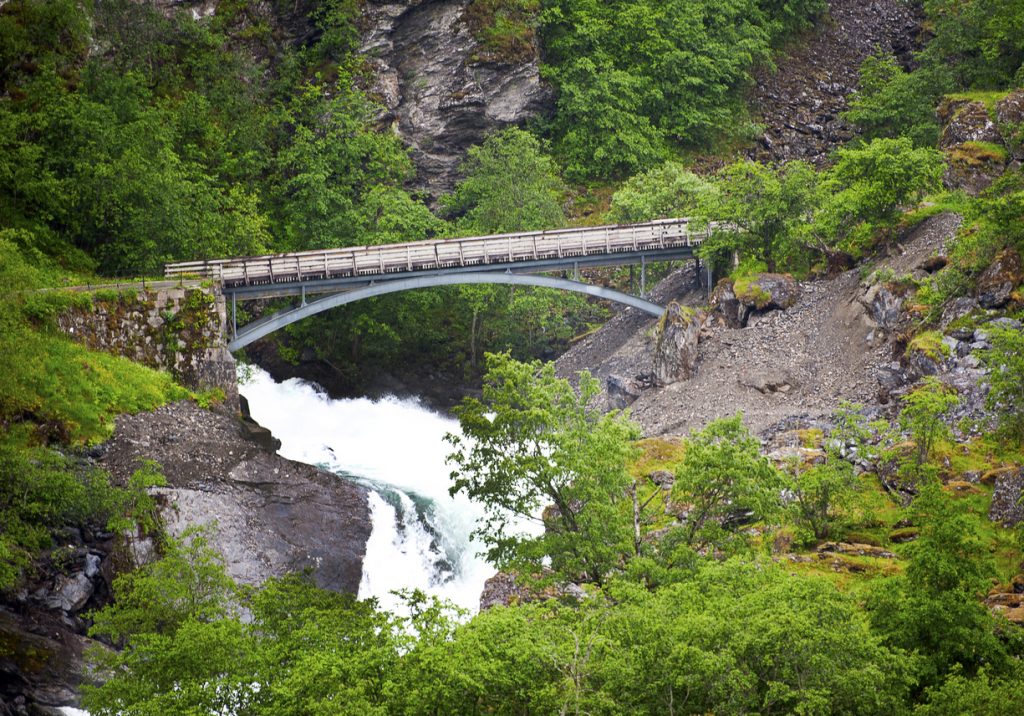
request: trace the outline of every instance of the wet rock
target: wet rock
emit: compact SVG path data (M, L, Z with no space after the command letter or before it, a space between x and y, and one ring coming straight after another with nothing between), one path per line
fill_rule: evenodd
M465 15L471 0L367 0L362 6L364 31L361 52L377 78L371 90L387 108L381 122L387 122L412 149L411 156L417 168L416 186L436 198L454 187L459 166L470 146L480 143L489 132L523 122L550 109L553 93L541 80L536 48L513 57L486 56L476 40Z
M1011 248L1005 250L998 255L990 266L986 268L978 278L976 291L979 304L984 308L993 309L1000 308L1008 303L1013 291L1024 279L1024 272L1020 255L1016 250Z
M1017 468L1006 470L994 477L994 487L989 515L990 520L1008 528L1012 528L1024 521L1024 504L1019 504L1024 492L1024 468Z
M169 487L153 490L160 497L162 517L170 534L179 536L187 526L209 524L213 531L212 546L224 555L228 573L243 584L258 584L273 576L309 569L318 586L340 592L357 592L362 573L362 561L371 526L365 488L333 475L270 453L240 436L235 418L207 411L189 402L170 404L150 413L121 417L102 463L118 481L128 479L142 457L160 462Z
M701 327L706 317L705 312L682 306L674 301L669 304L656 329L654 365L654 374L656 382L663 386L691 378L695 373Z

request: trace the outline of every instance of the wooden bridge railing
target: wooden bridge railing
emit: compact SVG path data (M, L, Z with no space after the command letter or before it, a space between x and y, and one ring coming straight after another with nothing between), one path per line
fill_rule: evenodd
M690 231L689 219L670 219L631 225L619 225L508 234L445 240L432 240L375 246L339 248L254 257L173 263L165 265L165 277L196 275L221 281L225 287L272 284L349 277L367 276L526 262L563 262L569 266L575 258L676 248L700 245L715 227L696 232Z

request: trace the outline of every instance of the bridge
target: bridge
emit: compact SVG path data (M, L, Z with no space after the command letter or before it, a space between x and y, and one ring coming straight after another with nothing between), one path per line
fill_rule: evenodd
M688 218L632 224L504 234L487 236L308 251L253 257L172 263L165 266L166 278L199 277L218 281L225 295L230 296L232 336L227 347L233 352L280 328L317 313L352 302L397 291L456 284L503 284L537 286L573 291L621 303L659 317L665 309L646 299L646 263L654 261L697 259L696 250L717 227L714 223L702 229L691 229ZM641 284L639 296L579 281L580 268L640 264ZM237 301L288 296L300 297L300 304L239 328L237 324ZM307 302L307 297L318 295L322 297ZM573 279L563 276L571 271Z

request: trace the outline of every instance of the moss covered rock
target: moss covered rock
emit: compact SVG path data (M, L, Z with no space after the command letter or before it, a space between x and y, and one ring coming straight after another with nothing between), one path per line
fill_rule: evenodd
M744 304L756 310L781 309L787 309L793 306L799 298L800 292L800 287L793 277L787 274L763 273L737 279L733 287L737 299Z

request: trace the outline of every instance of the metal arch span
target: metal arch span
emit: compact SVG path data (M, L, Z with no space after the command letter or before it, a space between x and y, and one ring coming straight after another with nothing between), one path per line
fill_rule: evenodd
M523 274L501 273L462 273L458 274L422 276L389 281L323 297L293 309L283 311L245 326L228 344L228 350L235 352L258 339L295 322L335 307L380 295L415 289L448 285L469 284L501 284L533 286L573 291L621 303L660 318L665 308L649 301L614 290L567 279Z

